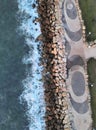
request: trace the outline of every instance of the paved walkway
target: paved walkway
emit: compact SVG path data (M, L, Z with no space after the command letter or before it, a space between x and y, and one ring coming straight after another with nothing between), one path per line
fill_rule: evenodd
M84 49L85 53L85 57L87 60L91 58L92 57L96 59L96 47L92 47L88 46L90 47L85 47Z
M70 98L70 108L73 116L71 120L72 124L72 130L91 130L92 121L91 118L91 112L89 100L89 92L87 83L86 70L86 58L90 57L89 56L88 54L89 48L88 50L86 49L85 51L84 46L82 32L80 22L77 11L75 0L62 0L62 20L65 33L65 43L66 49L68 53L68 58L67 62L68 74L67 84L69 92ZM91 53L92 53L91 49L90 52Z

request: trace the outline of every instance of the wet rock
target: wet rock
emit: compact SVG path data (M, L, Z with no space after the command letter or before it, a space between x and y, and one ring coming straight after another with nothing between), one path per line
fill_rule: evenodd
M36 6L36 4L32 4L32 8L35 8Z
M66 100L67 94L65 82L66 72L66 63L65 48L63 44L63 39L61 34L65 34L62 31L60 23L60 19L58 14L59 4L59 0L46 0L48 1L43 0L39 0L39 4L38 11L41 19L40 22L42 34L43 35L38 37L38 40L42 40L44 44L43 46L44 60L44 67L46 71L44 71L50 73L44 75L45 84L44 82L45 92L46 110L46 117L45 115L46 123L46 130L65 130L65 128L64 126L68 124L68 120L66 116L68 113L68 103ZM59 19L56 18L58 17ZM43 36L43 40L42 38Z

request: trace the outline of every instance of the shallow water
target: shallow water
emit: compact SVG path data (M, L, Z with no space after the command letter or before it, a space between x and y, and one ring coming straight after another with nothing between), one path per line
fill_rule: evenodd
M41 51L40 47L42 43L40 42L35 42L37 36L41 34L40 27L39 23L33 23L33 21L38 15L36 8L32 9L32 4L34 3L37 5L35 0L4 0L2 1L0 0L0 130L44 130L45 128L45 122L43 118L45 114L44 90L43 86L42 77L42 72L43 68L44 67L40 66Z

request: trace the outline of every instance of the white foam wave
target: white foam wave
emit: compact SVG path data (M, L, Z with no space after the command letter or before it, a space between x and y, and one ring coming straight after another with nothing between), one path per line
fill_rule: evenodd
M33 23L33 20L37 17L38 17L37 9L36 8L34 9L32 8L32 4L35 4L37 7L36 0L17 0L18 2L18 6L19 10L18 13L20 17L21 23L19 29L22 33L22 35L25 35L25 39L26 43L29 47L30 49L29 53L25 55L23 59L23 63L27 65L29 64L33 64L31 66L30 72L26 72L28 73L25 80L23 80L24 91L20 97L21 104L24 101L26 101L28 106L27 112L26 113L29 120L30 121L29 126L29 130L45 130L45 123L44 119L45 113L45 106L44 95L44 91L42 79L42 66L39 66L40 60L39 62L40 56L38 48L38 45L40 45L40 42L37 42L35 41L38 36L40 35L41 31L40 32L40 27L39 23ZM33 73L32 74L30 77L29 73Z

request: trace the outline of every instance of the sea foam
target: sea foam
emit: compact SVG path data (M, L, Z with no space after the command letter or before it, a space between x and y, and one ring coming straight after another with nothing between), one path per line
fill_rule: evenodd
M25 44L27 44L29 48L29 51L27 55L26 53L22 60L24 65L25 63L27 67L26 72L26 80L25 78L22 82L24 89L24 90L21 96L20 97L20 101L21 103L26 102L27 104L27 109L26 113L29 121L29 130L45 130L45 122L44 118L45 114L45 106L44 95L44 91L42 79L42 72L43 68L44 67L40 66L40 60L41 56L40 55L40 51L38 50L38 46L40 46L41 42L36 42L36 38L41 34L40 26L39 23L33 22L36 19L34 18L38 18L38 14L37 9L38 3L37 5L36 0L17 0L18 2L18 8L19 10L17 14L18 14L20 22L19 31L21 34L19 35L24 35L25 37ZM33 9L32 6L34 3L36 6L37 7ZM28 65L31 65L30 69L28 69Z

